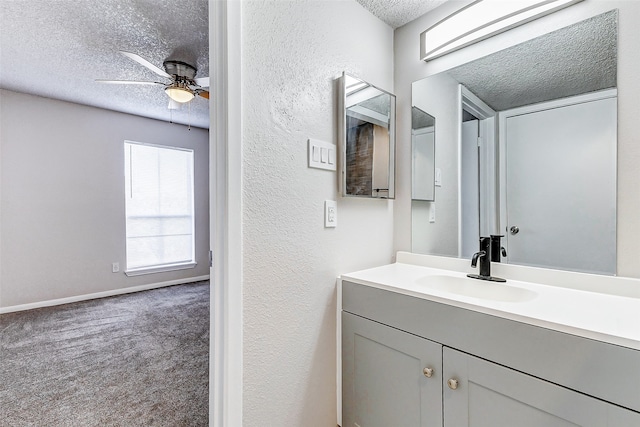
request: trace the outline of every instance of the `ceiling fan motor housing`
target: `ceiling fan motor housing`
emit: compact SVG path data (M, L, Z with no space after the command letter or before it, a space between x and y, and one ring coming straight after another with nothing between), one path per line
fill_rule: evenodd
M172 60L168 60L163 63L165 70L169 75L186 78L191 81L193 81L196 75L197 69L191 65L181 61Z

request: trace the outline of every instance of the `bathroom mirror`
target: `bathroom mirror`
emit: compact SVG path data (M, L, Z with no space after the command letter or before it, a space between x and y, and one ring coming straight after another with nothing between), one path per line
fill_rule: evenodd
M503 242L507 255L500 261L523 265L606 274L616 274L617 27L618 12L613 10L460 66L415 82L412 86L412 105L430 113L438 124L434 134L439 147L435 153L435 167L441 171L441 185L435 187L435 201L412 200L412 252L469 258L478 248L478 237L493 234L504 235Z
M341 146L341 184L343 196L349 196L390 199L394 198L395 172L395 113L396 99L394 95L343 72L340 84L341 115L339 125Z
M412 160L412 200L434 201L435 197L435 118L418 107L414 105L412 107L412 123L411 138Z

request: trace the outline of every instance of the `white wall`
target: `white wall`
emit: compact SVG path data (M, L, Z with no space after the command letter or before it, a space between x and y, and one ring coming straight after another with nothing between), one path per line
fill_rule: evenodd
M618 194L617 262L619 276L640 277L640 264L637 260L640 249L640 193L635 189L640 181L640 145L638 141L637 119L640 115L640 100L637 96L640 86L636 71L640 68L640 51L637 47L638 33L637 24L640 20L640 2L628 0L586 0L575 5L427 63L419 60L419 34L467 1L453 1L396 30L394 44L395 66L395 91L398 103L397 188L397 199L395 203L395 250L409 250L411 246L411 232L410 169L401 165L411 165L410 136L410 117L411 83L415 81L496 51L616 8L619 10L618 71ZM436 152L439 143L436 138Z
M208 131L159 121L65 102L2 90L0 94L0 140L1 144L0 189L1 232L0 247L0 308L114 290L130 287L208 275L209 221L208 194ZM195 269L127 278L122 271L125 267L124 158L124 139L142 142L188 147L195 150L197 265ZM111 273L111 262L120 262L121 273Z
M335 80L344 70L385 90L393 91L393 30L367 12L354 0L328 1L297 0L293 1L246 1L242 3L243 159L243 229L244 379L243 384L244 426L335 426L336 401L335 322L336 312L335 279L339 273L390 263L393 255L393 201L338 197L337 173L307 168L307 137L337 143L337 85ZM323 202L329 199L338 201L338 228L324 229Z
M446 140L457 141L460 131L458 119L460 107L458 100L458 82L447 75L442 74L416 84L416 92L427 96L414 97L413 105L430 114L435 118L435 166L441 170L441 186L435 186L435 202L430 202L415 200L410 202L413 212L409 219L412 223L411 248L414 252L448 256L458 256L458 196L459 192L458 167L458 144L438 144L438 141ZM410 143L404 140L411 133L403 129L401 142L403 155L407 147L411 151ZM409 182L401 184L403 197L411 195L411 178L409 174ZM435 222L429 222L429 213L434 203L436 208ZM405 169L399 166L405 164L403 159L403 163L398 163L399 174L406 176ZM404 104L403 111L411 111Z

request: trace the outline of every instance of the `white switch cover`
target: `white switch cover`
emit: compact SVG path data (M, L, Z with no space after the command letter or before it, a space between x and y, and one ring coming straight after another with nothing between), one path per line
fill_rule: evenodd
M434 202L431 202L429 208L429 221L430 223L434 223L435 222L435 218L436 206Z
M119 272L120 270L119 263L117 262L113 262L112 265L112 272L115 273Z
M434 181L435 186L442 186L442 178L441 169L439 168L435 168L435 183Z
M336 169L335 155L336 151L336 145L323 141L309 138L308 141L308 167L335 171Z
M336 201L326 200L324 204L325 208L325 228L331 228L337 226L337 205Z

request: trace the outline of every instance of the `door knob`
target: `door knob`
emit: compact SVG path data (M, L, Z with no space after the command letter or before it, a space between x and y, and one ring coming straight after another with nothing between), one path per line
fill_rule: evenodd
M519 233L519 227L515 226L511 226L509 230L510 234L514 235Z
M447 381L447 385L448 385L450 389L455 390L458 388L458 380L452 378Z
M432 368L426 367L423 369L423 373L425 377L430 378L431 378L434 373L434 369Z

